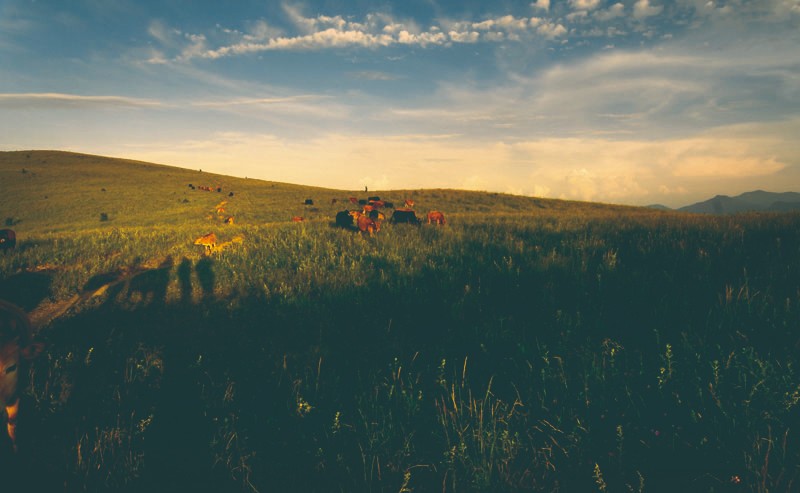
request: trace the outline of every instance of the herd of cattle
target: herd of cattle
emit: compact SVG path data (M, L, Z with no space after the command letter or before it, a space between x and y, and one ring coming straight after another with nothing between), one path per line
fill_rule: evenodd
M394 209L388 221L392 224L404 224L421 225L423 220L416 213L414 209L415 203L411 198L404 201L403 207L395 209L392 202L385 201L376 196L372 196L367 199L359 199L353 196L346 200L352 204L361 205L361 209L345 209L338 212L335 217L335 225L349 230L358 231L372 236L381 230L381 224L386 218L386 209ZM220 251L227 244L218 244L218 238L213 231L199 237L195 240L194 245L202 246L206 254ZM440 210L430 210L425 217L428 224L442 226L446 224L445 216ZM225 217L225 224L233 224L233 216L225 216L226 200L215 206L215 211L220 219ZM305 218L301 216L292 216L291 222L304 222ZM314 200L309 198L302 203L306 206L314 206ZM335 198L330 200L333 206L340 201Z
M362 201L354 197L349 198L351 203L363 206L361 210L343 210L337 213L335 220L336 225L344 228L353 229L372 235L380 230L381 222L387 218L383 210L394 207L391 202L384 201L375 196ZM393 224L403 223L407 224L420 225L421 221L414 209L415 204L413 200L407 199L402 208L395 209L388 221ZM427 213L427 224L443 225L446 223L443 212L433 210Z

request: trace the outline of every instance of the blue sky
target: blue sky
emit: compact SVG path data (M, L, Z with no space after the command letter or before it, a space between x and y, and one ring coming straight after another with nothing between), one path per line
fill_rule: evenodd
M443 1L439 0L361 1L0 0L0 150L60 149L144 160L234 175L345 189L458 188L615 203L684 205L719 194L733 195L752 189L800 192L800 0L625 0Z

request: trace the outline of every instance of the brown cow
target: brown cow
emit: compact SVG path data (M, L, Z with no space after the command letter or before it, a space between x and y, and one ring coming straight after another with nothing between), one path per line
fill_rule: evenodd
M349 201L353 204L357 204L358 202L358 198L356 197L349 197Z
M292 222L303 222L305 219L303 217L297 216L295 216L292 218Z
M194 245L201 245L205 247L206 254L210 252L215 248L217 241L217 236L212 232L195 239Z
M17 420L19 411L21 383L24 384L24 378L27 374L28 362L37 356L43 350L43 344L33 341L30 321L27 316L21 309L10 303L0 300L0 404L5 407L7 418L7 432L11 440L14 451L17 452Z
M359 215L357 221L358 227L361 232L367 233L371 236L375 233L380 231L380 223L375 221L367 216L363 215Z
M439 211L430 211L427 215L427 220L428 224L445 225L446 221L443 213Z
M413 199L406 199L404 203L404 207L410 209L414 207L415 203Z

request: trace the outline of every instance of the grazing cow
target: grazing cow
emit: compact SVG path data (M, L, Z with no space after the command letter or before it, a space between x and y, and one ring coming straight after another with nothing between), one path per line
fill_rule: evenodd
M229 192L228 196L231 197L235 196L234 195L234 192L230 191L232 192Z
M223 192L222 191L222 188L221 187L217 187L216 191L219 193Z
M413 210L409 209L396 209L391 217L390 222L394 224L400 223L404 223L418 225L420 224L420 221Z
M312 199L305 199L304 204L305 205L313 205L314 203Z
M345 228L349 228L353 227L354 221L354 217L349 210L342 210L336 214L335 222L337 226Z
M381 200L370 200L369 203L369 205L373 206L375 208L381 208L385 207L385 202Z
M6 252L5 251L14 249L16 245L16 235L14 230L8 229L0 229L0 251Z
M413 199L406 199L404 203L404 207L410 209L414 207L415 203Z
M393 202L385 201L384 202L384 207L387 208L394 208L394 206Z
M443 213L439 211L430 211L427 215L427 220L428 224L442 225L446 224L445 218Z
M10 303L0 300L0 405L5 407L7 418L7 432L11 440L13 450L17 452L17 420L19 411L20 397L19 393L25 383L24 379L27 374L28 363L42 351L43 343L33 341L30 322L26 314L18 307Z
M368 201L370 202L379 201L380 199L380 197L376 196L371 196L373 197L368 197Z
M217 236L212 232L195 239L194 245L201 245L205 247L206 254L210 252L215 248L217 241Z
M370 204L368 204L363 206L363 210L364 214L366 214L374 210L374 206Z
M368 217L376 221L381 221L385 219L385 215L381 212L377 210L373 210L366 213Z
M380 224L372 219L364 215L360 215L357 220L358 228L361 232L367 233L371 236L375 233L380 231Z
M353 204L357 204L358 203L358 199L355 197L349 197L349 201Z
M234 224L234 216L228 216L224 221L225 224Z
M364 199L358 199L358 204L361 205L366 205L368 204L368 200Z
M332 198L334 199L331 199L331 205L333 205L337 203L337 199L336 198Z
M303 217L299 216L295 216L293 217L292 218L292 222L303 222L305 219Z

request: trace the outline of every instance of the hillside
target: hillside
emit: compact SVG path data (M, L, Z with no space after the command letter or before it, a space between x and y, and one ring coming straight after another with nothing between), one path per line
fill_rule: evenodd
M219 202L226 200L226 213L234 216L238 223L261 224L289 221L295 215L313 221L331 221L337 211L350 207L348 197L366 198L367 194L357 190L344 191L219 175L201 171L113 158L55 151L0 152L0 180L3 184L3 193L0 197L0 219L24 234L115 227L133 227L195 224L202 229L215 224L217 218L207 218ZM573 209L618 211L631 209L626 207L514 196L506 194L429 189L417 190L370 191L369 196L375 195L399 205L407 198L415 199L417 210L439 209L450 213L527 213ZM190 184L222 189L221 193L188 188ZM303 205L308 197L314 201L314 206ZM106 214L108 221L100 222L100 214Z

